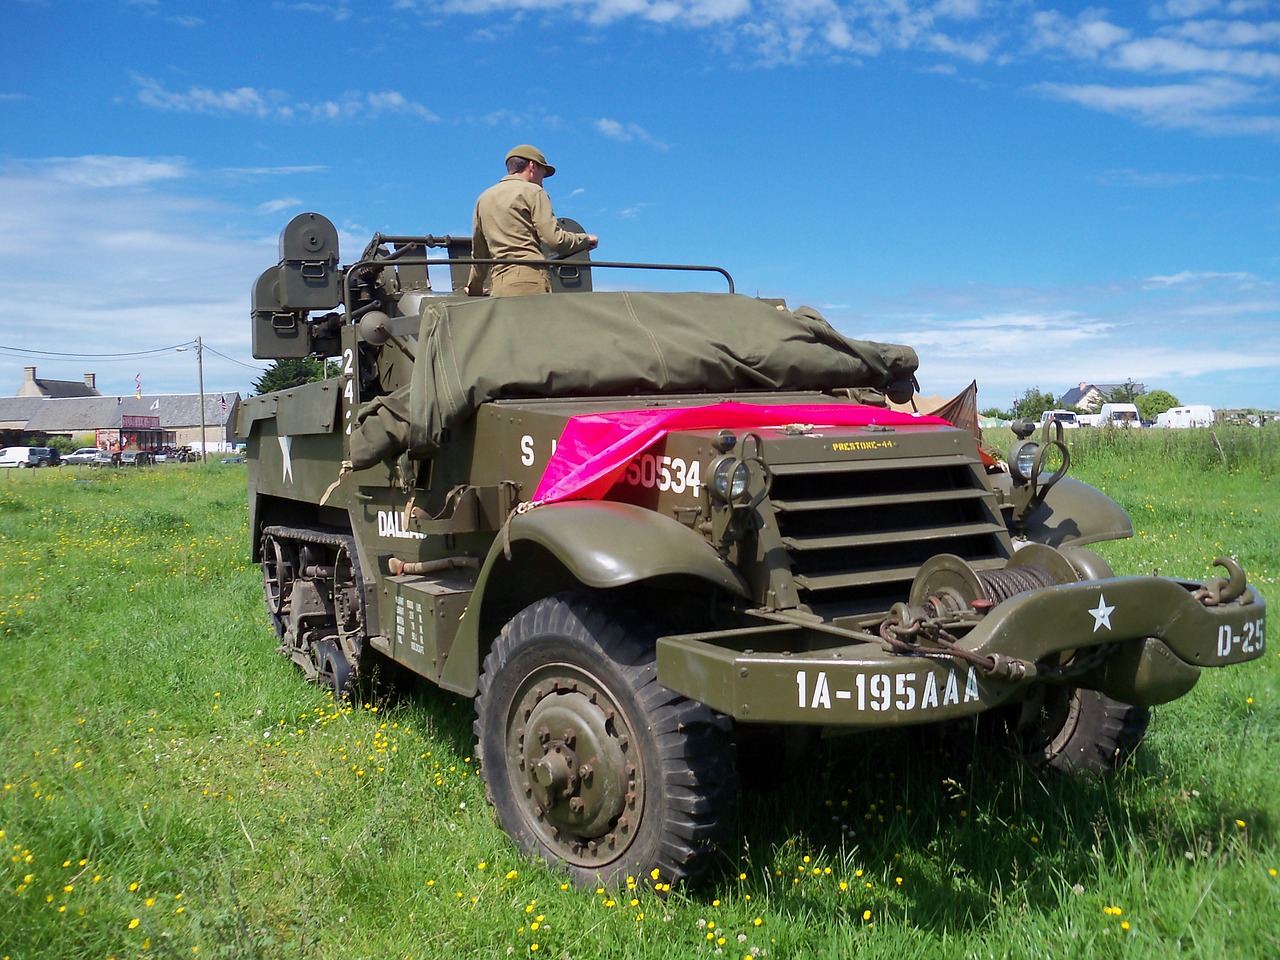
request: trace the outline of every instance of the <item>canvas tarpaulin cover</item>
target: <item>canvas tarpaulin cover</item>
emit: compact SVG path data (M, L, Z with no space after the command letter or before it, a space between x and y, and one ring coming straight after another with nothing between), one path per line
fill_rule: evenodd
M954 397L948 398L936 395L927 397L917 394L903 402L889 402L890 408L902 411L915 412L943 417L951 423L971 433L981 442L982 438L977 407L978 386L975 380Z
M827 390L862 387L908 391L919 360L910 347L845 338L812 309L784 310L766 302L735 294L599 292L424 302L411 385L362 408L352 444L353 465L358 469L407 450L415 457L428 457L437 449L444 431L469 420L483 402L498 399L783 390Z
M534 495L535 502L551 502L568 499L601 499L631 460L672 431L713 428L752 429L807 424L816 430L838 426L867 426L948 425L948 421L934 416L907 413L857 404L819 404L760 405L729 402L695 407L681 407L587 414L570 417Z

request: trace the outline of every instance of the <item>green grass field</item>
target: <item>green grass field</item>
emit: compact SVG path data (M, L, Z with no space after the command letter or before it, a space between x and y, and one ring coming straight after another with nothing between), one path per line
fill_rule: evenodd
M833 740L776 791L743 796L737 846L712 884L659 897L646 876L629 889L579 891L548 867L519 859L495 824L473 764L470 703L425 687L396 700L338 704L277 655L248 551L243 467L217 465L94 472L73 469L0 472L0 853L0 958L216 957L383 958L480 957L958 957L1273 957L1280 954L1279 646L1257 663L1207 673L1187 698L1156 709L1149 739L1131 767L1106 783L1040 777L974 731L917 730ZM1273 601L1280 564L1279 437L1245 429L1235 434L1168 430L1072 437L1074 474L1103 488L1135 517L1136 538L1102 549L1119 572L1207 576L1214 556L1234 552Z

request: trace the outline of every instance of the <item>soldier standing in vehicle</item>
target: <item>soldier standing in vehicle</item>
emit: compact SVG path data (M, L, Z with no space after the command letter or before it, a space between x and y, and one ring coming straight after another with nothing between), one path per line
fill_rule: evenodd
M542 152L529 145L518 145L505 157L508 175L482 193L477 202L473 219L472 256L478 259L504 259L539 260L547 258L544 247L563 257L598 245L597 235L564 232L557 224L549 197L542 187L543 179L554 175L555 168L547 163ZM487 277L491 296L517 296L551 292L550 274L546 267L517 264L472 265L465 291L468 296L483 296Z

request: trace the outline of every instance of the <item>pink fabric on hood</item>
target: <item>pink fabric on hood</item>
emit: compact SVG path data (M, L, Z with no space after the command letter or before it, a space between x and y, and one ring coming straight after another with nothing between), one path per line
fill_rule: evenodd
M573 416L568 422L532 499L541 503L570 499L603 499L630 461L672 431L707 429L745 429L779 427L800 423L822 427L881 425L885 426L950 425L946 420L933 416L908 413L862 405L837 403L827 404L763 405L726 402L697 407L666 407Z

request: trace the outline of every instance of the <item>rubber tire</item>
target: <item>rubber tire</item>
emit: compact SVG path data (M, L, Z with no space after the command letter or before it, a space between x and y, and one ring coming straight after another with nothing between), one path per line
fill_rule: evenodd
M1065 699L1060 706L1065 708L1065 716L1059 714L1051 730L1042 723L1032 729L1032 748L1027 751L1029 759L1049 769L1066 774L1106 775L1116 772L1135 751L1146 733L1150 719L1150 709L1124 703L1097 691L1075 688L1063 691ZM1028 736L1024 725L1023 736Z
M596 593L574 592L536 601L508 622L485 659L476 702L476 755L489 799L502 826L524 853L564 867L579 886L620 886L629 877L650 885L657 869L660 883L688 882L705 874L716 860L727 825L733 824L738 792L729 720L702 704L669 691L657 682L654 640L663 633L653 620ZM603 688L638 744L629 757L642 768L643 788L638 827L613 859L602 857L589 864L575 863L537 832L532 802L513 781L519 773L507 752L508 730L524 720L515 713L525 680L555 664L589 674L598 687Z

